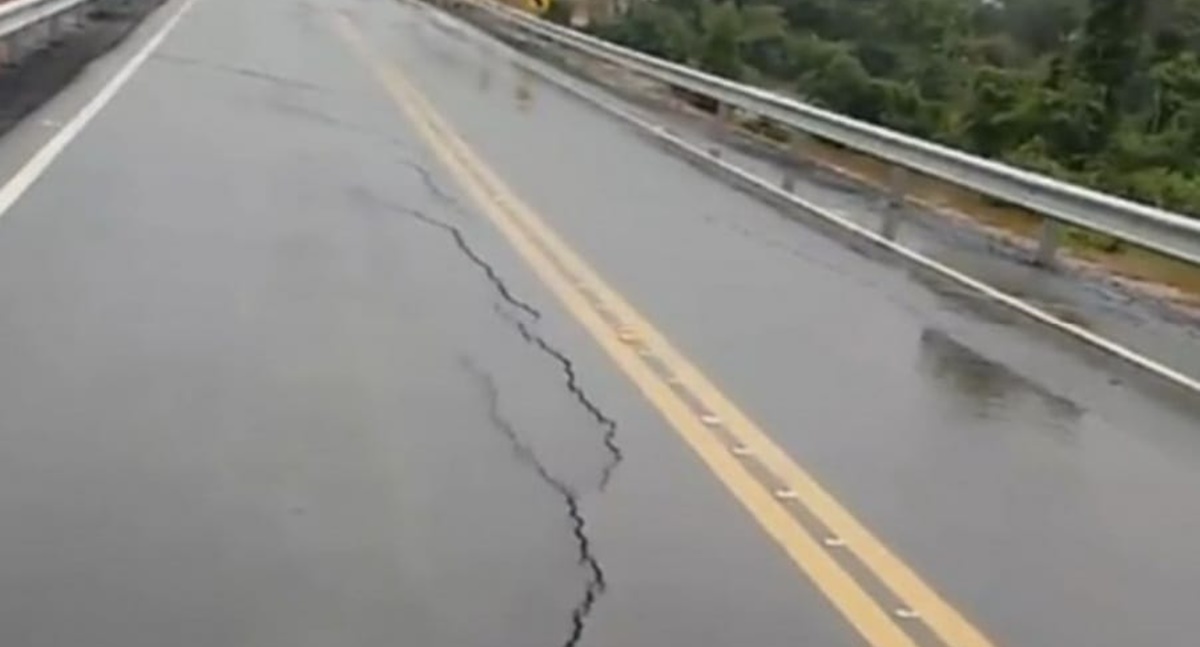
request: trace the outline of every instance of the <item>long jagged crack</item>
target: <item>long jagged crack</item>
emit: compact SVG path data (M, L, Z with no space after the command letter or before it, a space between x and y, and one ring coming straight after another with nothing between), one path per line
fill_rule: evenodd
M577 647L582 639L588 620L597 601L607 588L604 570L594 553L578 496L567 483L549 471L528 443L523 440L515 428L502 414L498 389L492 376L465 357L462 362L464 368L478 383L485 396L489 421L506 438L518 460L530 467L542 482L548 486L562 499L577 548L578 563L587 573L584 589L581 597L572 609L568 635L561 647Z
M527 322L497 306L496 312L517 331L522 339L551 358L559 365L564 376L566 389L585 411L592 417L602 430L602 441L608 457L601 469L598 487L601 491L606 489L617 467L625 458L617 441L618 427L616 421L605 414L602 410L580 385L574 362L563 352L530 327ZM541 312L513 294L494 268L473 249L459 227L432 217L419 210L400 205L388 204L390 208L407 215L422 223L440 230L451 236L459 250L482 271L504 301L534 320L541 319Z
M464 214L468 213L454 196L440 186L434 178L428 168L420 163L408 158L399 158L398 162L414 171L434 196L460 213Z
M541 312L524 301L513 295L505 282L498 274L493 266L474 250L459 227L429 216L420 210L397 205L391 205L397 210L427 225L444 231L452 238L460 252L481 270L503 300L536 320L541 318Z
M616 468L624 458L623 452L617 442L617 422L605 414L579 385L574 363L568 356L531 328L523 321L497 306L495 310L504 319L514 326L524 340L555 360L559 365L564 375L566 388L581 406L595 421L603 431L602 441L609 456L602 468L598 487L602 491L606 488Z

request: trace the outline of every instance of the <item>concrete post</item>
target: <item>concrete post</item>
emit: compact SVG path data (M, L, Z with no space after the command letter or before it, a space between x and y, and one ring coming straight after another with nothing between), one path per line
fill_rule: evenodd
M907 170L898 166L894 166L889 169L888 176L888 198L889 206L897 207L901 207L905 204L905 200L909 187L910 178Z
M1039 267L1050 268L1054 266L1056 257L1056 252L1060 242L1062 228L1060 223L1050 218L1045 218L1042 223L1037 247L1034 259L1034 264Z
M889 169L888 178L888 195L884 209L883 219L880 225L880 234L887 239L894 241L898 234L899 227L903 219L906 202L905 199L908 191L910 178L909 173L902 167L894 166Z
M75 31L82 27L85 9L78 7L61 15L59 19L59 27L60 34L63 34Z
M790 140L789 147L793 156L799 160L803 161L812 156L814 143L812 137L807 133L796 131L792 131L789 136Z
M717 108L717 118L722 124L729 125L733 123L734 113L733 106L723 103L718 103Z
M65 15L60 15L49 18L44 21L44 44L51 44L61 40L68 30L67 28Z
M5 46L7 57L6 63L11 65L18 63L30 54L36 47L32 32L29 28L12 34L7 37Z
M55 37L55 31L54 27L55 23L55 19L45 19L27 29L30 35L33 50L40 49L49 43Z
M794 131L789 133L788 149L791 157L795 160L797 164L805 165L812 154L813 139L806 133ZM794 168L790 167L785 169L781 185L784 191L795 192L795 186L798 180L798 171Z
M896 205L890 203L884 208L883 219L880 226L880 235L890 241L895 241L897 237L900 225L904 218L904 208L903 204Z

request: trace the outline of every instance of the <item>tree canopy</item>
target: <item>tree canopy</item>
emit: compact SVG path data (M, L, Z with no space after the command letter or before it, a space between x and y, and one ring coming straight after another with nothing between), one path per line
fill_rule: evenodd
M764 84L834 110L946 144L1171 209L1200 216L1200 0L635 0L622 15L593 28L599 35L637 49L735 79Z

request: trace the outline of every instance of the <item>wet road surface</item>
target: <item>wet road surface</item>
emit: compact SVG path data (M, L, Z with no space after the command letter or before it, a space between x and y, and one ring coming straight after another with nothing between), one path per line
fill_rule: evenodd
M1193 377L1200 375L1200 331L1195 314L1148 296L1139 295L1097 270L1078 270L1067 273L1037 267L1026 261L1031 253L985 235L975 227L909 204L899 216L898 242L1067 320L1100 334ZM586 92L645 122L658 124L698 148L718 153L724 161L759 177L782 184L786 179L805 200L855 224L880 231L888 214L895 215L898 210L887 205L888 196L844 176L785 158L781 152L719 127L711 118L681 114L643 95L631 100L633 88L644 87L607 71L589 70L609 83L627 83L619 95L611 86L586 85ZM567 77L526 56L516 60L523 67L533 66L570 81ZM561 51L550 49L556 57L565 55ZM579 63L578 55L565 59ZM661 87L647 92L662 94Z
M988 314L814 233L653 148L616 122L515 67L508 50L421 7L383 0L199 0L115 98L0 221L0 642L6 645L184 646L249 645L868 645L685 443L483 213L335 27L348 21L384 65L394 65L485 162L615 289L902 559L997 645L1189 645L1200 623L1191 610L1200 595L1200 425L1195 411L1046 336ZM180 5L176 1L115 55L128 57ZM897 619L921 646L937 644L916 618Z

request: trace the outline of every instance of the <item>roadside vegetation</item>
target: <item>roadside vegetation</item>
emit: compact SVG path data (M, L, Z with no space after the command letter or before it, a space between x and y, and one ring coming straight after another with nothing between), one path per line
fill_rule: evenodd
M589 28L600 37L730 78L772 87L834 110L935 141L1169 209L1200 216L1200 0L633 0L626 12Z

